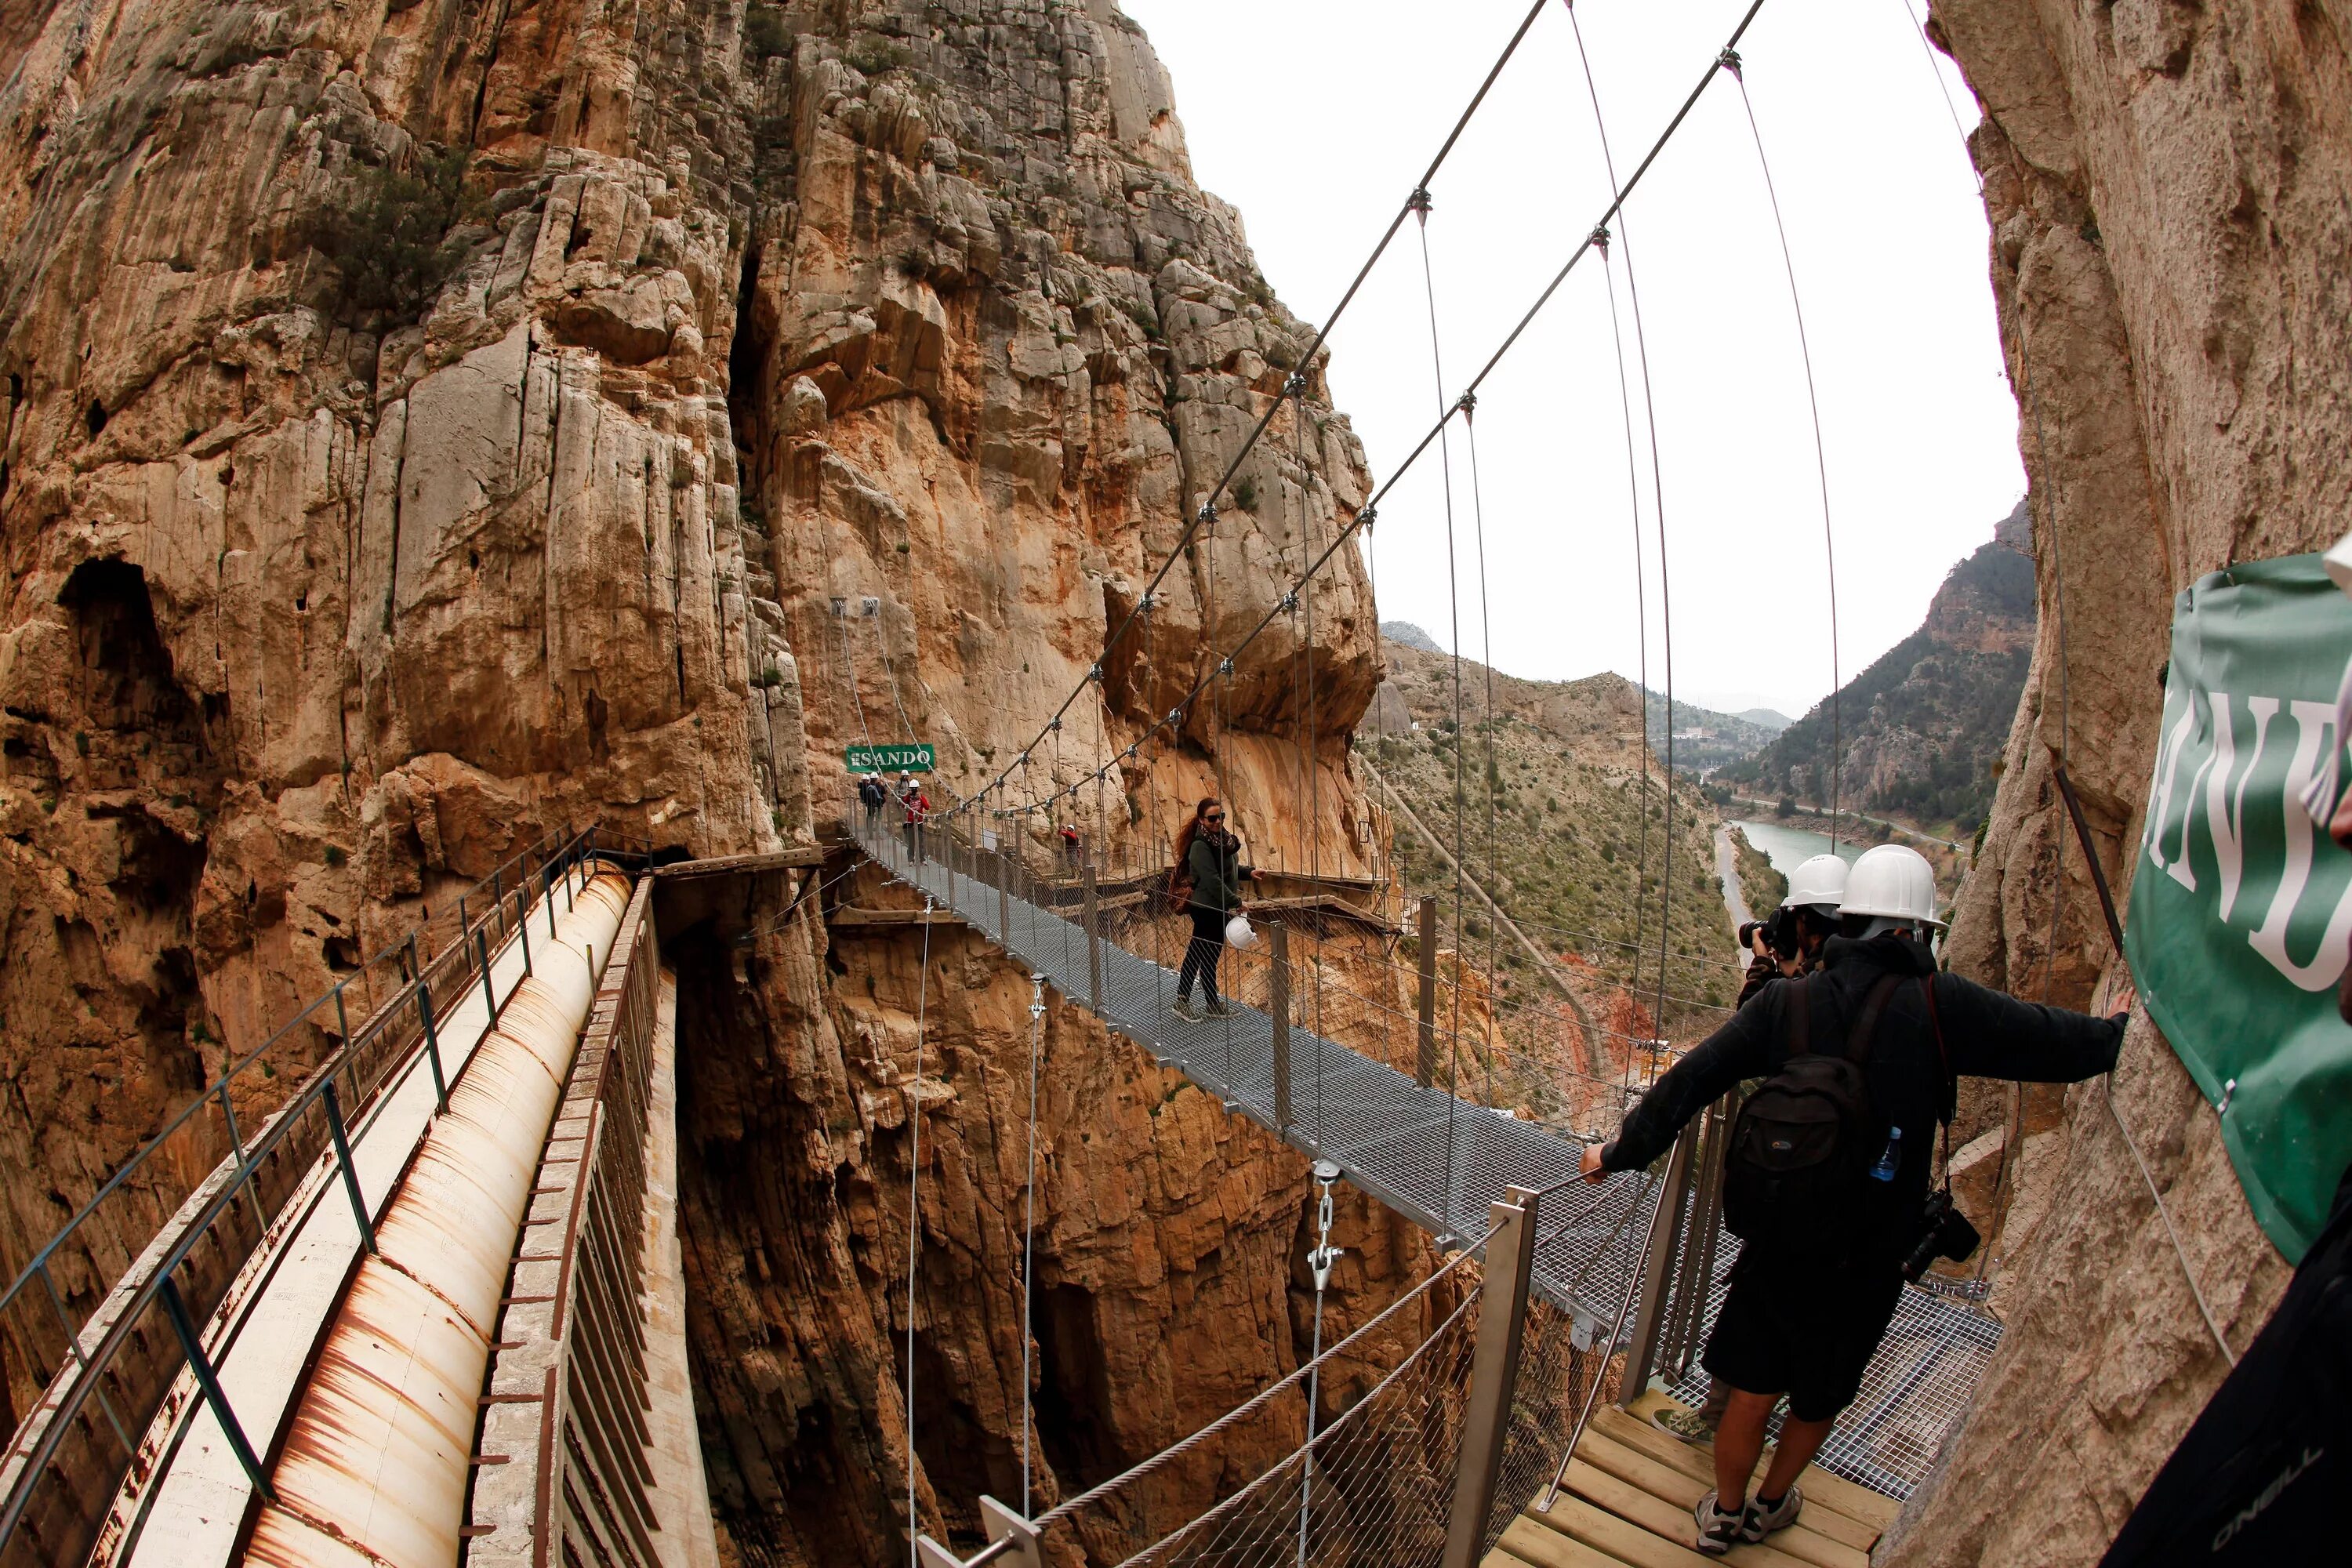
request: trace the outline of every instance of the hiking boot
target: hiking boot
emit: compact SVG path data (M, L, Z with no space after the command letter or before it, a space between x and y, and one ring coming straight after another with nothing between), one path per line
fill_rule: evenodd
M1180 998L1171 1005L1171 1012L1178 1018L1190 1023L1197 1023L1202 1021L1202 1016L1188 998Z
M1713 1556L1723 1556L1735 1545L1749 1538L1744 1533L1749 1511L1744 1507L1727 1512L1717 1508L1718 1493L1711 1489L1700 1499L1694 1510L1696 1531L1696 1549L1701 1553Z
M1760 1498L1751 1499L1743 1512L1740 1540L1751 1542L1761 1542L1769 1534L1795 1523L1803 1501L1801 1487L1792 1483L1778 1505L1769 1509L1765 1508Z
M1661 1406L1652 1412L1651 1421L1657 1428L1686 1444L1696 1445L1710 1442L1716 1435L1714 1426L1707 1423L1699 1412L1675 1406Z
M1234 1010L1222 999L1210 1001L1202 1010L1205 1016L1217 1018L1227 1018L1234 1016Z

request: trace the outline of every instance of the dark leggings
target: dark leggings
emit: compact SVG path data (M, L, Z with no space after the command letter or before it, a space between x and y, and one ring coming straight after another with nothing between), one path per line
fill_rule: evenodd
M1179 983L1179 1000L1189 1000L1197 976L1207 1003L1213 1006L1218 1003L1217 974L1219 961L1223 947L1226 918L1223 913L1193 908L1191 912L1194 930L1182 961Z

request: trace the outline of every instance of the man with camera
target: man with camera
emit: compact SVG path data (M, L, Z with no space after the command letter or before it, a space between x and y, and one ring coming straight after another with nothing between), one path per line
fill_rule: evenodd
M1794 976L1819 968L1823 943L1839 931L1841 906L1848 876L1848 863L1838 855L1826 853L1807 858L1790 876L1787 894L1778 910L1765 920L1747 922L1738 929L1739 942L1754 954L1735 1006L1742 1007L1771 980Z
M1929 941L1939 929L1932 868L1911 848L1888 844L1868 851L1851 868L1840 911L1844 934L1826 941L1819 971L1769 986L1658 1079L1626 1117L1616 1140L1584 1151L1586 1179L1643 1168L1667 1152L1684 1124L1744 1079L1763 1079L1734 1121L1725 1165L1725 1223L1745 1244L1702 1363L1731 1393L1716 1440L1717 1487L1695 1509L1698 1550L1716 1556L1795 1522L1803 1500L1796 1481L1854 1394L1893 1315L1906 1274L1915 1279L1937 1257L1966 1258L1978 1239L1944 1189L1929 1192L1934 1131L1954 1113L1957 1074L2038 1082L2077 1082L2111 1069L2123 1037L2124 1016L2103 1019L2021 1002L1937 969ZM1747 1485L1763 1448L1766 1419L1782 1393L1790 1404L1768 1473L1752 1500Z

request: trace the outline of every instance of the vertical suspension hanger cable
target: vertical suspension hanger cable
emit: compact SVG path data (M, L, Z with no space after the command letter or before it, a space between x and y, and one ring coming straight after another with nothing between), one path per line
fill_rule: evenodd
M1495 905L1489 911L1486 964L1488 995L1483 1031L1482 1066L1487 1104L1496 1104L1494 1076L1496 1010L1502 983L1496 958L1502 912L1499 896L1497 798L1499 784L1495 742L1497 720L1495 694L1495 672L1483 525L1483 508L1475 421L1476 394L1465 392L1458 403L1463 414L1473 495L1473 513L1484 667L1484 763L1486 778L1486 889Z
M1458 592L1450 460L1450 410L1445 396L1426 223L1433 204L1426 189L1415 191L1411 205L1417 216L1433 364L1433 390L1441 415L1438 431L1448 565L1454 765L1454 924L1455 939L1453 997L1449 1011L1450 1041L1447 1089L1450 1101L1459 1101L1462 934L1465 889L1463 827L1465 793L1462 773L1465 742L1461 732L1462 692ZM1444 1211L1441 1217L1450 1233L1453 1220L1453 1178L1459 1103L1449 1105L1444 1173Z
M1031 1476L1032 1435L1031 1350L1033 1329L1034 1205L1036 1176L1036 1129L1042 1042L1042 1019L1045 1011L1042 997L1044 974L1032 973L1033 995L1030 1009L1032 1027L1027 1138L1027 1173L1024 1184L1024 1230L1023 1253L1022 1354L1021 1375L1022 1408L1022 1511L1024 1518L1033 1518Z
M1304 1390L1306 1400L1306 1441L1303 1447L1299 1521L1296 1568L1307 1568L1311 1496L1315 1465L1314 1445L1317 1427L1325 1292L1332 1267L1343 1250L1330 1245L1329 1237L1335 1211L1330 1187L1341 1175L1340 1166L1327 1159L1318 1159L1311 1173L1320 1190L1316 1212L1318 1229L1318 1245L1307 1255L1315 1286L1315 1303L1308 1375Z
M1628 492L1636 593L1638 683L1637 777L1637 852L1632 946L1635 986L1645 936L1647 826L1648 705L1646 626L1646 589L1644 581L1638 468L1622 331L1608 230L1595 229L1593 242L1601 254L1609 304L1628 467ZM1620 1089L1621 1098L1630 1089L1634 1055L1629 1043Z
M915 1385L917 1287L920 1252L919 1205L921 1094L920 1082L927 1014L929 961L933 899L926 896L919 973L919 1002L914 1072L908 1087L909 1159L910 1163L906 1366L904 1386L909 1568L921 1568L918 1540L921 1531L917 1508L918 1459L916 1447Z
M1653 507L1658 535L1665 686L1664 778L1664 847L1662 858L1659 982L1652 1025L1651 1069L1654 1079L1666 993L1665 977L1671 938L1673 819L1672 800L1674 742L1672 630L1666 521L1654 388L1628 221L1622 206L1628 191L1618 180L1587 50L1572 0L1564 0L1610 181L1619 240L1624 248L1629 308L1633 321L1652 472ZM1756 0L1726 49L1734 46L1762 2ZM1643 746L1647 752L1647 687L1643 693ZM1648 804L1645 786L1641 804L1643 833L1645 841ZM1634 958L1635 989L1639 991L1639 949ZM1637 180L1649 164L1647 159L1634 175Z
M1324 1017L1322 1009L1323 927L1319 904L1323 888L1320 867L1319 763L1316 696L1312 574L1309 570L1301 575L1304 621L1300 645L1305 668L1306 750L1304 753L1307 787L1307 868L1314 922L1312 1007L1315 1022L1310 1033L1315 1050L1315 1141L1318 1154L1324 1146ZM1303 369L1291 374L1284 388L1294 403L1294 462L1298 470L1301 563L1304 569L1312 558L1313 499L1303 449L1307 384Z
M1830 619L1832 739L1830 765L1831 840L1833 854L1840 840L1840 808L1843 763L1841 705L1842 683L1839 639L1839 618L1832 523L1824 444L1815 379L1801 302L1785 225L1759 126L1745 82L1742 58L1735 48L1726 47L1719 56L1720 66L1734 78L1751 134L1781 251L1804 371L1820 491Z

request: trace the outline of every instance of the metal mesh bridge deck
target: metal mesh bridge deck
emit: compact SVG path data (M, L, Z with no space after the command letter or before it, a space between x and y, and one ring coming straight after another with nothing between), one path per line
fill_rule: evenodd
M1582 1146L1546 1128L1465 1100L1294 1024L1289 1032L1291 1124L1277 1127L1273 1021L1265 1010L1226 998L1231 1016L1190 1022L1171 1012L1178 976L1166 966L1106 940L1100 942L1101 995L1089 1002L1089 945L1084 925L997 886L995 878L1023 886L997 855L959 845L948 858L914 858L898 833L859 830L856 842L879 867L926 894L1171 1068L1310 1157L1333 1161L1355 1185L1450 1246L1477 1248L1487 1232L1489 1206L1514 1186L1550 1192L1538 1206L1534 1289L1575 1319L1581 1339L1601 1335L1617 1320L1646 1229L1632 1214L1645 1189L1642 1176L1621 1173L1596 1188L1572 1183ZM1943 1294L1907 1286L1861 1393L1815 1461L1828 1470L1898 1499L1925 1479L1944 1436L1966 1414L1977 1379L2000 1336L1999 1323ZM1720 1234L1695 1342L1702 1342L1727 1292L1738 1240ZM1691 1404L1705 1398L1707 1379L1693 1356L1674 1391Z

